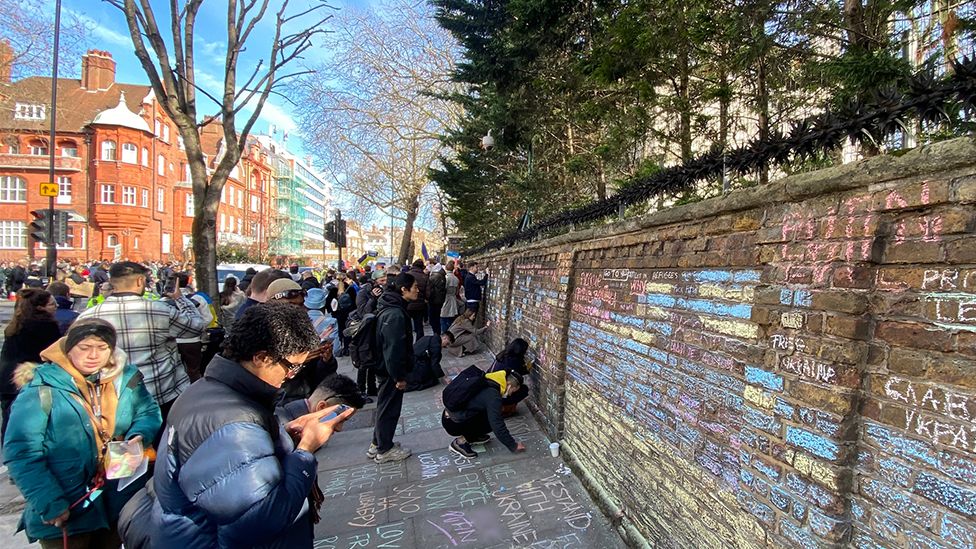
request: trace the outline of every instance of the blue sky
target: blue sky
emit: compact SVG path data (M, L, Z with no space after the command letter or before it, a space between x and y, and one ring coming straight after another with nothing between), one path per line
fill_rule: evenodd
M120 82L149 84L144 70L135 56L125 21L121 12L109 4L99 0L62 0L62 8L65 14L83 19L92 30L90 47L110 51L117 64L116 80ZM225 0L204 0L198 17L195 37L196 81L198 86L218 97L223 85L224 54L226 50L226 14L227 4ZM288 132L288 149L299 155L305 155L298 125L291 115L291 105L283 98L272 96L263 108L261 118L252 131L267 134L273 124L277 129L277 136L280 140L284 132ZM280 0L271 0L269 11L248 41L248 46L239 63L238 82L242 82L250 75L249 71L259 59L267 59L274 30L274 12L280 4ZM168 1L152 0L160 27L165 31L169 28ZM371 0L333 0L328 3L336 8L369 6ZM212 111L214 104L198 93L201 116ZM314 64L315 56L324 54L321 49L313 47L306 55L306 63ZM315 0L292 0L291 4L298 11ZM238 117L240 125L244 121Z

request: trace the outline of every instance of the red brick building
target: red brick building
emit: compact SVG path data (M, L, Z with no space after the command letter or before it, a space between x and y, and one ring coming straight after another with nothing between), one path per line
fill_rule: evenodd
M172 253L173 185L180 178L177 169L183 156L176 129L157 103L149 86L115 83L115 63L108 51L90 50L82 59L82 78L58 80L57 132L55 142L55 172L60 191L56 207L72 212L68 243L59 250L59 257L75 259L110 259L117 255L136 260L162 259ZM48 180L49 152L50 77L29 77L16 82L0 81L0 259L20 258L29 254L26 228L33 210L47 207L47 199L39 195L39 184ZM38 245L34 254L43 258L42 247Z
M89 260L119 257L135 260L182 259L190 241L193 207L184 149L176 127L158 104L150 86L115 82L115 62L107 51L91 50L82 59L81 79L59 79L54 171L61 190L55 207L71 211L68 244L59 248L59 258ZM48 199L39 195L40 183L48 181L51 78L32 76L12 83L7 70L0 72L0 261L44 256L43 246L29 242L30 211L47 207ZM219 241L267 249L266 220L271 214L271 170L266 153L254 139L226 187L218 215ZM210 125L201 132L211 168L222 153L218 126Z
M273 204L274 186L272 182L272 168L268 152L256 138L248 138L247 145L239 163L231 172L223 189L217 216L218 245L230 245L249 251L253 256L260 257L269 253L268 220L273 217ZM181 247L187 247L190 241L193 211L192 190L189 184L178 183L175 190L177 208L176 217L176 229ZM211 123L201 129L201 139L209 171L215 169L224 153L222 129L218 123Z

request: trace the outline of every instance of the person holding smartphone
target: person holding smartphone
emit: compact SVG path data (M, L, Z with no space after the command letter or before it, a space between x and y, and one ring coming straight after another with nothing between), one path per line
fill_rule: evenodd
M325 407L281 425L275 415L276 394L284 382L301 372L309 354L321 343L304 309L289 303L266 303L248 308L226 340L224 350L209 364L203 379L190 386L174 404L164 433L153 481L156 498L150 516L135 513L124 528L148 520L152 543L159 547L312 547L314 525L323 498L315 486L317 460L314 454L356 409L349 408L324 421L319 420L336 410L336 406Z

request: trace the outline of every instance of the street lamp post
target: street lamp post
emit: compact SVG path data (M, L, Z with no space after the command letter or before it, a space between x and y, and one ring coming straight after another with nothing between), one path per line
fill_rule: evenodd
M54 33L53 52L50 116L49 149L49 183L56 183L55 174L57 96L60 27L61 5L61 0L56 0L55 23ZM54 196L49 196L48 213L49 224L48 229L46 261L46 267L47 275L53 280L56 273L57 251L55 239L55 225Z

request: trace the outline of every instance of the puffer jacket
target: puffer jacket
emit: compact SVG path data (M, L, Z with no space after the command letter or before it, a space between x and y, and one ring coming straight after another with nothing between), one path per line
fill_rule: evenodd
M31 363L22 364L15 373L15 381L23 387L13 406L4 444L4 459L13 480L27 501L19 527L26 530L29 539L61 539L61 530L44 522L56 518L87 492L98 469L98 450L88 414L77 398L83 398L71 375L56 363L69 364L58 340L40 355L51 362L38 365ZM124 364L124 353L117 352L114 365L102 371L102 377L111 376L118 396L113 440L126 440L140 434L146 444L153 440L162 424L160 409L146 388L137 367ZM116 521L121 508L129 497L145 484L145 476L119 493L116 480L106 481L103 491L87 508L77 507L72 510L67 525L68 535L80 534L110 527ZM49 387L50 403L49 413L44 413L41 386Z
M256 547L283 548L312 547L313 531L307 500L316 476L316 457L296 448L273 414L277 389L261 380L236 363L217 355L209 365L204 378L190 386L176 401L169 415L153 478L156 500L152 508L151 533L153 547L186 549Z

